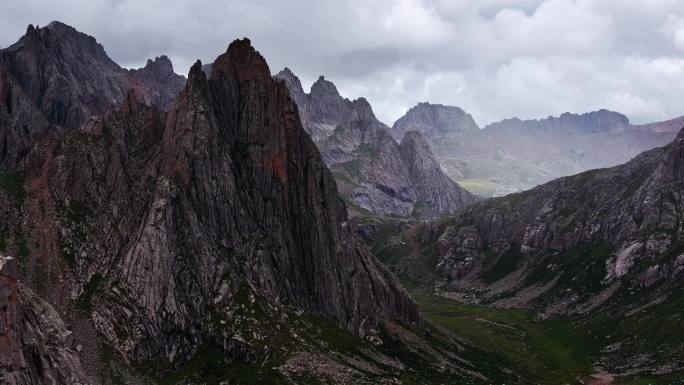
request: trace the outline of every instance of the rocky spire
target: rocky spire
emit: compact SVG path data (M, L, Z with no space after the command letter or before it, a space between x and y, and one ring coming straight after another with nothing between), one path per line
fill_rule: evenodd
M173 66L171 61L166 55L162 55L153 59L148 59L146 64L143 69L151 74L155 78L159 80L163 80L170 76L174 74Z
M334 180L313 143L303 129L294 105L283 82L272 79L264 58L245 39L234 41L214 63L211 77L207 78L198 60L189 71L187 84L168 115L158 155L134 170L159 170L155 184L146 188L148 211L140 214L139 230L120 243L117 255L124 255L117 281L131 294L123 301L108 304L102 311L123 314L134 310L117 308L131 302L147 334L131 342L123 353L146 357L166 352L189 353L198 342L197 335L213 338L201 324L194 325L209 311L226 319L225 334L231 336L235 333L231 309L240 284L275 308L284 304L325 318L344 328L363 334L386 320L418 321L415 305L391 276L354 238ZM129 319L114 318L111 322L134 328ZM136 195L124 196L118 202L127 206L136 199ZM93 209L105 217L98 219L107 222L106 210ZM144 180L126 182L132 186L144 185ZM151 154L156 154L156 146L147 146ZM139 120L120 116L122 122ZM137 159L149 159L144 151Z
M285 68L275 75L275 77L281 79L285 82L287 87L293 95L294 94L298 95L305 94L299 78L287 67Z
M336 87L333 82L326 80L322 74L313 84L311 88L311 94L312 98L336 98L342 99Z
M252 47L249 39L244 38L233 41L229 46L226 52L218 57L213 63L212 68L211 79L223 78L240 82L255 81L267 82L271 80L271 76L269 68L264 58Z

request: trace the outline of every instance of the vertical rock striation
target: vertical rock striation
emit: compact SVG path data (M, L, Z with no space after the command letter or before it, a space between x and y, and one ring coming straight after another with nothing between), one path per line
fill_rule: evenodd
M6 172L16 169L20 162L26 155L36 139L49 128L49 124L41 112L35 107L30 99L16 83L13 76L0 64L0 169Z
M85 375L76 352L72 348L73 340L63 321L54 309L18 282L16 259L0 255L0 382L9 385L41 385L64 384L84 385L90 384Z
M190 70L187 83L168 115L144 104L134 91L129 93L119 111L88 121L81 129L41 143L53 150L32 153L28 185L37 186L46 181L40 189L29 191L29 202L41 195L56 209L54 213L35 211L36 220L55 227L61 254L72 258L77 282L72 291L92 306L91 319L108 344L127 360L184 362L204 344L213 341L239 360L263 354L259 334L270 332L262 326L246 336L237 313L245 294L270 309L262 316L275 319L280 314L315 314L363 336L387 320L418 321L417 309L402 288L355 239L334 180L311 139L302 127L296 106L283 82L272 78L264 58L245 39L234 42L213 64L211 76L207 78L198 61Z
M424 215L433 217L457 212L462 208L474 203L477 199L474 195L461 188L443 173L439 165L432 155L427 141L417 131L408 131L401 142L399 148L404 163L408 168L409 177L416 190L418 202L422 202L424 206ZM428 214L433 210L435 214Z

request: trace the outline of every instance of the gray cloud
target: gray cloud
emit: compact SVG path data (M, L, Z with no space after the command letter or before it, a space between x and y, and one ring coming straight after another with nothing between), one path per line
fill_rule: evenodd
M419 100L462 106L481 124L513 116L525 118L541 117L566 111L577 112L606 108L626 113L634 122L648 122L684 115L684 106L678 101L684 90L684 3L680 0L431 0L352 0L330 1L202 0L192 1L170 0L61 0L25 0L3 4L0 16L0 46L10 45L22 34L29 23L44 25L56 18L98 38L113 59L127 67L141 66L147 58L165 54L171 57L178 73L185 73L194 60L211 61L234 39L247 35L267 59L274 73L286 65L301 77L305 86L322 74L336 83L342 94L350 98L366 96L382 120L391 123Z

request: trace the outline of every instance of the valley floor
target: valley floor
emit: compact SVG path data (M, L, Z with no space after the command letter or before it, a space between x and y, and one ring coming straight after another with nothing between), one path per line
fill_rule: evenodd
M599 340L606 337L587 328L587 319L570 317L541 320L531 311L515 309L498 309L485 306L467 305L435 295L426 290L414 289L411 294L418 304L421 312L426 318L447 328L491 354L491 359L498 360L499 364L512 369L521 376L520 383L557 385L562 384L625 385L649 384L654 385L684 384L684 374L680 373L673 376L651 378L642 376L632 377L616 377L596 366L601 353L598 346L602 345Z

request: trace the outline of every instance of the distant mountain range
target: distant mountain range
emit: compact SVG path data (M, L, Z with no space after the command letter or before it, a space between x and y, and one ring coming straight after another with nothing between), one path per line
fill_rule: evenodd
M288 68L273 76L267 63L247 38L233 41L212 64L194 63L186 78L176 74L167 56L150 59L142 69L124 69L110 59L94 38L54 21L43 28L30 26L17 43L0 51L0 383L9 385L220 384L586 384L592 371L641 382L669 384L682 380L684 337L681 330L684 253L684 118L641 126L631 125L624 115L604 110L529 121L510 119L482 128L461 108L421 103L390 127L378 120L366 99L346 100L331 82L320 76L308 94ZM536 186L532 189L485 200L466 190L495 195Z
M574 317L577 329L592 341L585 349L600 352L600 366L612 372L627 375L677 371L683 368L681 359L684 345L676 326L681 320L684 264L684 128L680 128L678 136L666 146L644 152L625 164L557 179L527 191L476 203L448 220L410 226L402 235L403 243L420 245L420 254L413 255L400 245L375 240L378 254L390 256L387 260L394 270L407 284L426 283L433 286L441 296L468 303L485 304L497 308L523 308L535 310L543 318L561 315Z
M408 130L417 130L427 138L435 155L447 175L472 192L487 196L499 196L528 189L552 179L596 168L610 167L625 162L644 151L667 144L673 139L684 121L684 117L669 121L645 125L630 125L627 117L619 113L603 110L578 115L568 113L540 120L522 120L515 118L488 125L480 129L469 114L456 107L421 103L410 110L393 125L393 132L396 138Z

